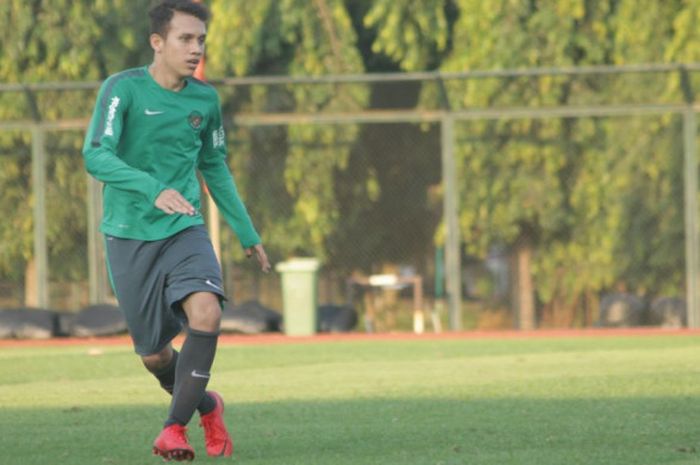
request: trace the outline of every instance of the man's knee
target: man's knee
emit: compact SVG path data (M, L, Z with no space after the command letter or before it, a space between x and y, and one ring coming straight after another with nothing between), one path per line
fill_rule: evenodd
M221 318L221 305L218 296L212 293L206 292L197 292L189 296L183 303L183 307L187 316L190 328L203 331L215 332L219 330Z
M173 352L172 347L169 345L162 350L154 354L146 355L141 357L144 365L150 372L154 373L158 373L162 371L167 368L171 361L173 356Z

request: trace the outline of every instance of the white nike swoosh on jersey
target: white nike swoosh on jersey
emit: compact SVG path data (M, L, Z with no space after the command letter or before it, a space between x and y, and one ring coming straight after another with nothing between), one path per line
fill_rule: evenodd
M215 288L216 289L223 292L223 289L219 286L215 284L208 279L204 282L208 285Z
M209 374L205 374L199 373L195 370L192 370L191 375L192 377L208 379L210 378L210 376Z
M164 111L154 111L147 109L145 109L145 114L150 116L151 115L158 115L164 113Z

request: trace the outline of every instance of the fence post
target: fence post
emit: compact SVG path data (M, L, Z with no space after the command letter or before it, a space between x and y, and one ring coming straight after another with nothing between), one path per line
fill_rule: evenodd
M48 308L49 304L48 279L48 258L46 234L46 161L45 130L35 123L32 127L32 147L31 158L32 192L34 200L33 211L34 226L33 231L33 248L36 270L37 294L37 304L39 308Z
M700 328L700 317L698 305L698 277L700 262L698 254L699 237L698 233L698 182L697 147L696 143L697 133L697 124L694 106L694 95L692 83L687 68L681 64L679 68L680 85L687 105L683 112L684 168L684 196L686 287L687 326L691 328Z
M102 193L101 184L91 176L87 174L87 189L88 199L87 203L88 251L88 271L89 293L88 300L90 305L104 303L107 297L106 280L106 270L104 260L104 255L103 244L100 239L99 224L101 220L102 212Z
M686 291L688 327L693 328L700 328L700 315L698 305L698 269L699 265L698 248L698 221L697 217L698 203L697 198L698 182L697 147L696 143L697 129L696 115L692 105L689 105L683 115L684 151L684 195L686 262Z
M441 121L441 136L442 180L444 188L443 205L443 213L446 225L445 262L445 273L450 329L454 331L462 329L461 257L459 222L459 210L456 168L454 153L454 117L446 112Z

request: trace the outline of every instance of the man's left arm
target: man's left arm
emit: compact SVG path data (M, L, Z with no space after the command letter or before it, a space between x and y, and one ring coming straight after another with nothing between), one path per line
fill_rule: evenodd
M269 271L270 265L261 244L260 237L240 196L233 176L226 162L227 155L225 135L217 97L217 106L203 131L203 145L199 155L198 168L202 174L209 192L228 224L232 227L248 256L255 253L264 271Z

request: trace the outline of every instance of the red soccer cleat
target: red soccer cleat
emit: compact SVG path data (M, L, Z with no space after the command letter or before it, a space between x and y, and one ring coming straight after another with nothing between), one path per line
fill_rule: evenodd
M194 451L188 442L186 434L186 428L179 424L173 424L164 428L154 442L152 454L162 456L165 461L175 460L176 461L182 461L186 460L190 461L194 459Z
M228 457L232 455L233 449L233 445L231 437L228 432L225 425L223 416L224 408L224 404L223 400L219 394L213 391L206 392L216 400L216 406L213 411L201 416L200 426L203 426L207 453L209 456L224 457Z

